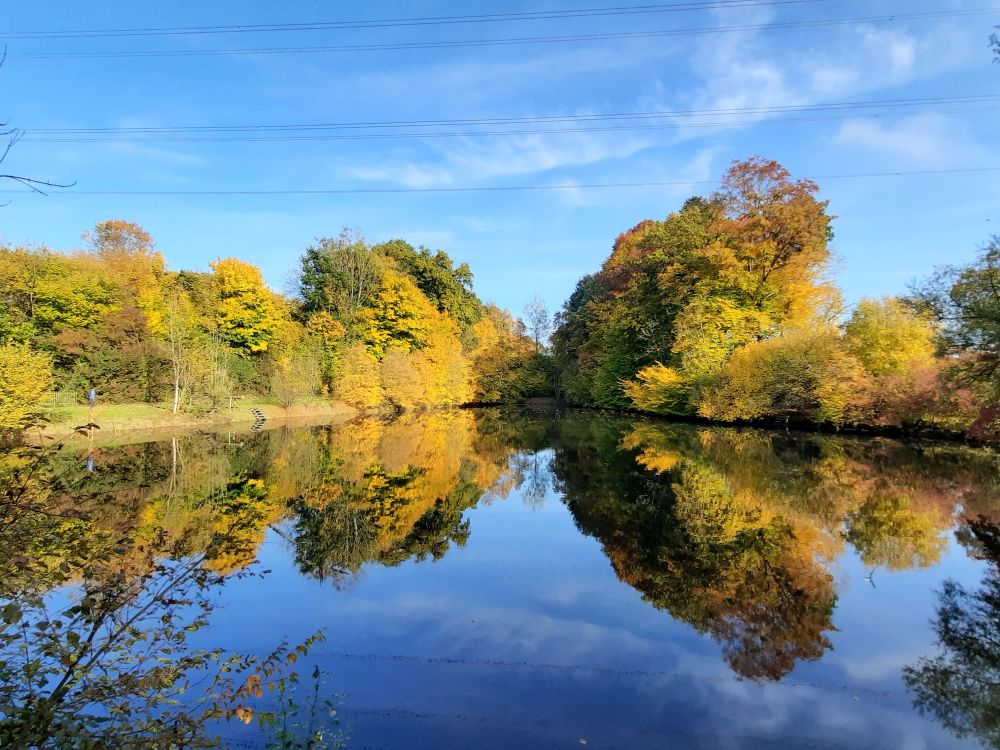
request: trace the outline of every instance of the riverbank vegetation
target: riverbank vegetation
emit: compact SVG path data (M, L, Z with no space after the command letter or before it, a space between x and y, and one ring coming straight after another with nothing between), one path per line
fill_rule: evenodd
M373 246L352 231L318 242L303 253L295 295L285 296L268 288L258 267L234 257L215 259L207 271L169 270L151 235L135 223L110 219L84 235L87 249L65 254L41 248L0 248L0 428L20 428L41 410L83 403L93 387L100 403L162 404L170 414L215 412L241 398L266 399L284 408L322 396L361 409L408 409L483 401L506 401L550 391L551 378L522 324L511 314L479 299L472 290L472 272L465 263L456 267L449 256L397 240Z
M865 299L848 309L831 278L833 219L815 183L794 177L776 162L755 158L734 163L713 195L692 198L662 221L645 220L619 236L599 272L583 277L557 316L548 345L549 317L540 299L525 308L525 323L475 295L469 265L398 239L372 246L351 230L317 241L302 254L291 295L269 290L256 266L232 257L214 260L207 271L170 271L150 235L137 224L111 219L84 235L88 249L62 254L43 248L0 248L0 428L17 428L46 408L51 414L83 402L92 387L102 403L161 404L165 413L212 413L262 399L284 409L322 399L366 411L400 411L475 403L500 403L553 394L573 403L730 422L763 421L887 429L998 440L1000 426L1000 239L996 238L966 267L944 267L897 298Z
M733 163L715 194L692 198L662 221L644 221L619 236L599 272L583 277L558 316L551 344L560 368L560 390L570 402L724 421L780 420L844 426L870 426L969 434L980 439L997 438L1000 394L1000 240L995 238L970 267L943 269L905 296L863 301L848 310L831 278L833 219L813 182L795 179L776 162L755 158Z

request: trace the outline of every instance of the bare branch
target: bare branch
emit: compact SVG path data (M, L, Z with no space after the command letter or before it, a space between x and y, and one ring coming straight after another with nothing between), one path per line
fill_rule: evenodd
M42 195L48 195L43 188L68 188L76 184L75 182L64 184L51 181L32 178L21 175L7 174L0 174L0 180L9 180L28 188L32 192ZM4 162L12 149L24 137L24 131L18 128L8 127L8 122L0 122L0 131L0 137L7 137L7 142L0 154L0 165ZM7 55L7 49L5 45L0 55L0 67L2 67ZM7 206L9 202L0 203L0 207Z

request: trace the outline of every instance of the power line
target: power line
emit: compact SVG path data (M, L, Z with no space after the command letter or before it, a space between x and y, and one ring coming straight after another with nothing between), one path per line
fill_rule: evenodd
M475 118L360 121L283 124L189 125L163 126L123 126L22 128L26 133L52 135L82 134L91 135L120 134L153 134L243 132L274 132L324 130L385 129L420 127L446 127L568 123L658 119L676 117L779 114L820 111L862 110L876 108L901 108L931 105L960 105L997 102L1000 98L1000 94L976 94L941 97L923 97L859 100L802 104L697 109L550 115L534 115Z
M910 20L928 20L988 14L1000 11L1000 6L986 8L832 19L817 19L760 24L750 24L637 32L628 32L491 39L388 43L332 46L247 48L195 50L144 50L122 51L24 53L7 55L11 59L109 59L262 55L316 53L340 53L455 48L476 48L498 46L660 38L724 33L740 31L768 31L807 28L816 28L867 23L886 23Z
M732 8L815 4L832 0L703 0L665 4L641 5L492 14L442 16L272 24L249 24L218 26L174 27L117 29L7 31L2 36L11 39L105 38L112 37L203 35L355 29L529 21L557 20L575 18L653 14Z
M119 136L42 137L38 138L24 137L21 143L255 143L273 143L384 140L417 140L443 138L468 138L615 132L640 132L689 129L694 128L723 128L756 125L772 126L794 124L903 117L909 113L899 111L888 113L873 113L764 120L751 119L689 123L666 123L595 127L578 127L489 131L447 131L388 133L256 136L252 135L221 136L203 135L163 135L123 137ZM973 111L995 111L998 107L978 108Z
M668 180L633 182L537 185L478 186L421 188L346 188L312 189L238 190L70 190L48 194L54 196L248 196L371 194L451 193L535 192L550 191L568 191L590 189L609 189L709 185L719 185L719 180ZM985 167L927 170L895 171L822 175L812 176L811 180L866 179L909 176L933 176L951 174L1000 173L1000 166ZM23 190L2 190L1 194L21 194L27 192Z

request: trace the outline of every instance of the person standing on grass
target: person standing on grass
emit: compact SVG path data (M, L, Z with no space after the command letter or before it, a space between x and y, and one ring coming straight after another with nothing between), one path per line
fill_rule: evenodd
M88 407L91 413L96 405L96 389L93 387L91 387L88 394Z

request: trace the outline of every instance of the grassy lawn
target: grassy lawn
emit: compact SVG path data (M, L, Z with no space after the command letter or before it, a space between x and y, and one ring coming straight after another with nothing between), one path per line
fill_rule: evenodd
M269 420L302 417L325 416L336 418L349 415L353 410L342 404L319 398L314 398L293 405L287 408L266 399L235 399L231 410L227 404L215 411L206 413L172 413L170 403L151 404L147 403L107 404L100 403L91 410L85 405L60 405L51 407L46 414L50 422L47 432L65 432L92 421L105 430L116 431L176 426L192 427L241 423L251 424L254 420L250 409L260 409Z

